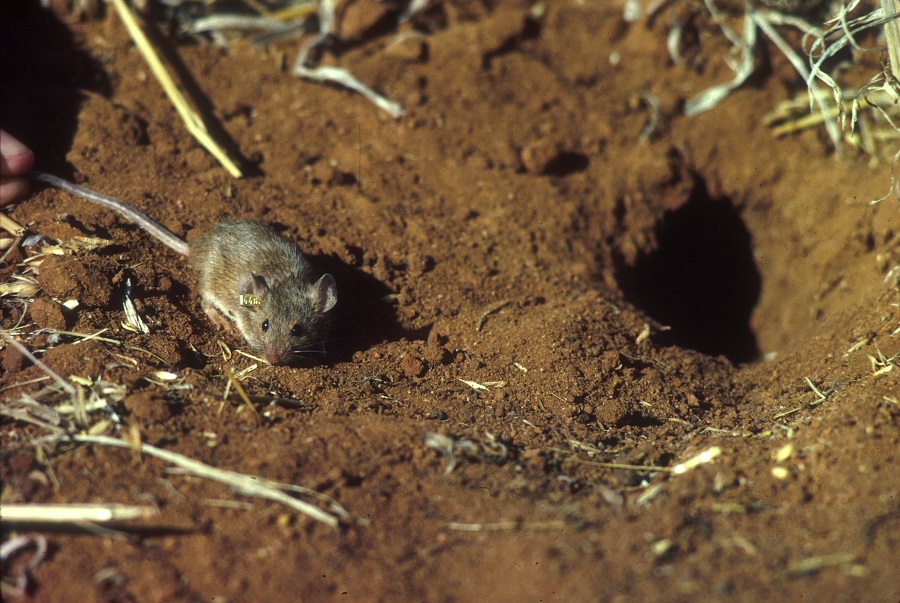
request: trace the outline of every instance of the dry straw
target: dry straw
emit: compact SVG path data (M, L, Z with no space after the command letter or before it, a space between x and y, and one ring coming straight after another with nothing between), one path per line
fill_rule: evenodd
M138 24L133 12L128 7L123 0L111 0L119 16L151 71L157 79L189 131L198 141L205 148L220 162L233 177L238 178L242 176L242 172L236 162L232 160L224 149L209 133L202 117L191 108L185 97L172 79L146 35Z
M163 460L177 467L181 472L222 483L243 495L271 500L285 505L315 520L334 528L350 519L350 514L336 501L325 495L303 487L279 483L259 477L213 467L185 456L142 443L136 425L125 430L122 439L99 434L121 427L121 422L110 403L124 399L125 387L74 375L66 380L38 359L8 332L0 330L0 336L11 346L48 375L53 384L32 395L26 394L0 404L0 414L21 422L37 425L52 434L35 440L35 444L66 443L98 445L130 449L137 455L143 454ZM53 521L78 524L73 518L88 515L88 521L103 521L121 519L130 512L142 517L146 510L121 510L113 504L104 504L94 508L69 506L53 509L32 505L24 505L3 512L3 522L21 522L29 518L39 521ZM173 373L157 371L153 374L159 381L149 380L162 385L176 380ZM302 496L316 501L326 509L296 497ZM232 375L232 385L242 393L243 389ZM95 415L109 417L93 423ZM252 407L249 398L243 395L244 403ZM16 384L16 388L25 385L32 382ZM54 406L43 403L52 400Z
M691 117L712 109L747 82L756 69L756 48L766 37L782 53L806 84L808 94L781 104L763 119L779 135L815 126L824 127L838 156L845 142L877 159L887 143L891 157L891 185L888 194L871 202L877 203L896 193L900 200L900 182L894 179L894 168L900 157L892 143L900 138L897 121L900 111L900 0L846 0L828 4L821 2L786 4L748 0L740 4L719 2L727 8L720 9L715 0L703 0L703 9L690 3L691 11L703 10L732 47L732 53L724 59L735 74L730 81L714 85L686 101L683 112ZM865 48L859 41L863 32L880 29L885 32L887 60L881 69L859 90L848 90L840 85L836 55L852 47L855 60L864 52L884 52L885 48ZM667 48L674 64L687 68L682 52L687 24L673 9L670 16L672 25L667 36ZM626 4L625 19L633 21L641 18L641 1L629 0ZM656 2L648 9L649 19L674 3ZM786 29L798 30L803 37L799 46L783 34ZM820 11L830 6L836 6L836 14L822 24ZM849 129L845 132L847 115L851 116ZM804 103L808 107L805 114L799 110ZM740 21L740 28L731 25Z

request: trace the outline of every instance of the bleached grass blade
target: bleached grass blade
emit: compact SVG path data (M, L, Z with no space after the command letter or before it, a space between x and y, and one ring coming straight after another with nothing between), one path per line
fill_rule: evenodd
M15 535L0 544L0 559L4 568L3 595L17 597L25 597L30 585L30 575L46 557L48 549L47 539L41 535ZM14 568L10 562L20 551L32 545L35 550L29 561L20 567ZM11 575L7 576L7 568Z
M458 380L467 385L476 391L489 391L489 388L475 381L458 378Z
M430 0L411 0L405 11L400 15L400 22L403 23L409 20L424 9L429 4Z
M123 0L111 0L119 16L138 49L154 75L158 80L187 128L203 147L207 149L226 169L232 177L239 178L243 175L241 170L225 151L211 136L199 115L191 109L185 98L169 75L146 35L137 23L132 12Z
M306 66L298 60L292 71L294 75L314 81L337 84L360 94L379 108L395 118L400 117L405 113L401 105L379 94L361 82L354 76L342 68L324 65L312 68Z
M887 194L880 198L872 200L868 203L871 205L876 205L887 199L893 194L900 201L900 179L896 178L895 170L896 166L900 160L900 150L898 150L891 161L890 172L890 186ZM890 272L885 279L885 284L889 281Z
M766 18L772 25L787 25L792 26L804 33L804 41L808 35L817 37L822 34L822 30L803 19L794 15L786 14L776 11L765 11Z
M148 444L141 444L140 451L144 454L158 458L183 469L190 474L222 483L245 495L263 498L283 504L291 508L333 528L338 528L339 518L313 505L285 494L271 482L252 476L216 468L182 455L161 449ZM75 435L65 436L51 436L41 439L42 442L73 442L131 449L131 445L123 440L106 436Z
M159 514L159 510L155 507L118 504L4 504L0 510L0 522L7 524L22 523L51 523L55 524L85 522L99 523L117 521L125 521L155 516Z
M900 0L881 0L882 12L886 17L892 19L884 25L886 42L888 49L890 65L890 71L896 85L900 86Z
M534 530L538 529L561 530L565 528L565 521L561 520L551 520L540 522L528 522L514 521L483 523L460 523L456 522L448 523L446 528L452 530L467 532L510 530L521 529Z
M7 331L0 331L0 335L11 345L16 348L19 352L48 375L70 396L75 396L75 389L64 379L59 375L53 371L33 355L26 347L9 335Z
M255 414L258 415L258 412L251 402L248 396L238 380L235 376L230 365L226 365L226 376L230 386L234 387L238 394L244 402L247 407ZM227 399L227 389L225 396Z
M401 117L404 112L402 106L379 94L364 84L346 70L338 67L323 65L312 67L308 66L309 55L312 50L322 44L335 30L334 0L320 0L319 11L320 32L318 36L304 47L298 56L292 69L292 73L296 76L314 81L332 83L359 93L375 105L395 118Z
M732 82L711 87L696 97L687 101L684 107L684 113L689 116L696 116L713 108L736 89L745 83L754 70L754 60L753 53L757 38L757 29L755 21L747 15L744 19L743 41L739 40L735 45L741 48L741 60ZM723 32L730 31L730 28L723 27Z
M62 435L66 430L60 426L60 417L53 409L27 396L22 397L0 405L0 416L5 416L15 420L36 425L51 433Z
M829 22L839 21L840 23L823 32L810 47L809 56L811 67L806 83L810 87L815 77L832 87L836 103L840 103L842 92L831 76L823 71L822 67L825 62L849 44L855 48L859 48L854 36L865 29L887 24L896 18L892 15L886 17L881 9L876 9L860 17L846 22L846 16L859 2L854 2L846 7L842 7L837 16ZM826 39L840 31L844 34L826 46ZM813 99L812 94L809 102L811 110Z
M754 9L748 6L747 17L753 20L787 58L798 73L807 81L811 104L814 100L818 106L830 138L836 149L840 147L841 133L837 125L828 113L828 108L825 104L822 93L810 78L809 70L797 54L764 16ZM842 106L842 97L837 97L836 102Z
M746 33L743 40L737 34L726 22L718 8L712 0L704 0L704 3L709 13L713 20L720 28L722 32L730 41L734 47L741 47L746 40Z
M680 52L681 43L683 36L683 27L680 21L676 20L666 37L666 44L669 55L673 63L680 67L685 67L686 63Z
M711 462L716 458L722 454L722 450L719 446L714 446L709 448L689 459L681 463L677 464L671 469L674 474L682 474L704 464Z
M191 33L203 33L211 31L228 30L257 30L269 32L284 32L295 29L297 25L293 23L282 23L269 17L234 14L217 14L197 18L188 24L187 31Z

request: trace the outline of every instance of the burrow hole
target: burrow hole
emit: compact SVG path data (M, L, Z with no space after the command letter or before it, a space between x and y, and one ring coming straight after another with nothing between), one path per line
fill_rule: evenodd
M750 325L751 315L760 297L761 276L753 256L752 237L729 198L710 198L703 180L698 180L687 202L676 210L667 212L656 227L656 248L640 255L631 265L619 261L616 272L617 279L627 299L659 322L672 328L657 337L657 342L693 349L712 356L723 355L735 364L755 361L761 356L757 338Z

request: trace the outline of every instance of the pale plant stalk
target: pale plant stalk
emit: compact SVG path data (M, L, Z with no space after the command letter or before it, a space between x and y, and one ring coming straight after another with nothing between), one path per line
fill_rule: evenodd
M895 18L885 24L885 33L889 56L891 73L896 81L900 82L900 18ZM882 11L885 16L900 14L900 0L881 0Z

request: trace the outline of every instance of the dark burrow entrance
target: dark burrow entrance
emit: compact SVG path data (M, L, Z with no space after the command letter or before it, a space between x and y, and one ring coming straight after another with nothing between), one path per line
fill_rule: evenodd
M699 178L688 202L675 211L667 212L656 229L657 248L642 255L631 265L621 263L617 270L617 279L628 300L671 329L656 338L659 343L677 345L712 355L724 355L734 364L755 361L760 354L756 336L750 326L750 316L760 296L761 277L754 260L751 235L728 198L710 198L704 183Z

